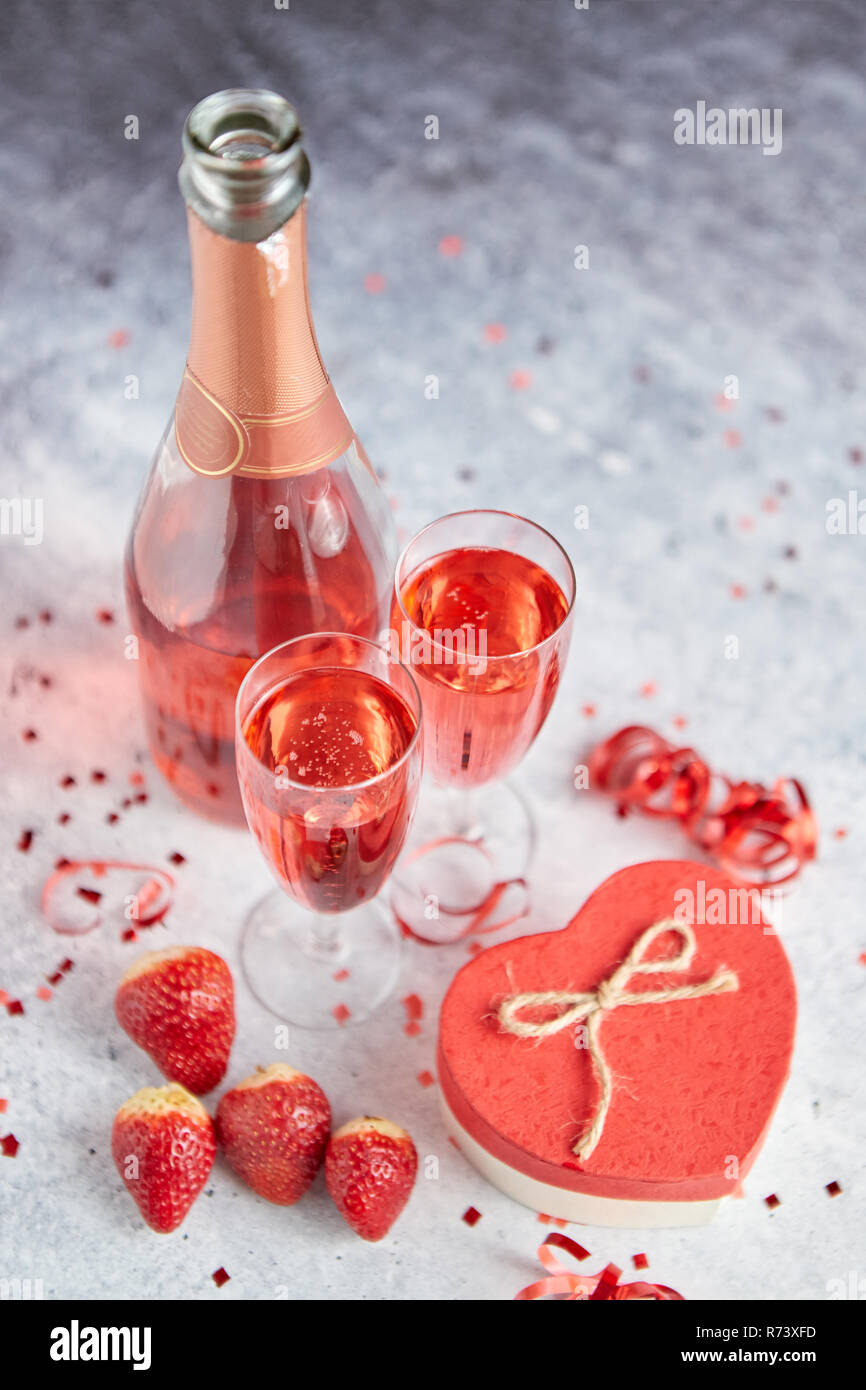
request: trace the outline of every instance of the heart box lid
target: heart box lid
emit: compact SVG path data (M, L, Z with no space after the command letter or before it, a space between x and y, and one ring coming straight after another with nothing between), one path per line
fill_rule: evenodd
M491 946L462 968L452 982L441 1008L438 1065L444 1102L463 1130L496 1159L532 1179L580 1193L625 1200L701 1202L736 1193L759 1150L789 1072L796 1020L796 993L791 967L777 934L761 913L758 890L742 889L714 868L689 861L656 861L625 868L604 881L565 928ZM586 1043L586 1025L570 1026L548 1036L527 1038L505 1031L497 1013L504 1000L527 993L593 993L624 962L645 930L667 918L691 926L697 949L684 972L663 967L684 948L680 931L668 930L649 945L644 963L660 959L660 970L633 975L623 986L630 994L700 984L726 970L736 975L736 987L695 997L608 1008L599 1020L598 1041L611 1077L610 1100L595 1149L580 1162L573 1151L599 1110L601 1080ZM562 1003L521 1009L521 1019L545 1021L562 1012Z

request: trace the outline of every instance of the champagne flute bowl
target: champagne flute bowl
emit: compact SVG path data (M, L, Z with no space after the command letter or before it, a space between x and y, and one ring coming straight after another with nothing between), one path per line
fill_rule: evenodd
M392 653L411 666L421 691L425 729L425 765L433 786L426 787L409 849L397 869L392 886L392 903L401 922L424 940L451 940L483 924L488 929L526 911L525 876L535 844L534 821L525 799L502 779L521 762L547 718L558 688L570 642L576 587L572 561L554 537L535 523L505 511L475 510L445 516L423 529L404 549L396 569L390 638Z
M240 686L236 707L236 750L238 779L247 822L279 886L254 907L247 920L242 943L242 969L256 998L283 1020L300 1027L326 1028L363 1021L390 996L399 974L400 932L391 914L377 897L402 847L412 821L420 783L423 751L421 701L413 676L380 645L346 633L317 633L295 638L272 649L253 665Z

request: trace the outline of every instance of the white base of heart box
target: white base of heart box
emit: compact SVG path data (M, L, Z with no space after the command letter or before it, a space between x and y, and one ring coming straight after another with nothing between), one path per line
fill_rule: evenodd
M554 1218L591 1226L642 1229L701 1226L710 1222L727 1197L694 1201L645 1201L605 1198L558 1187L529 1177L493 1156L459 1124L444 1098L440 1096L441 1110L447 1133L452 1137L463 1155L490 1184L526 1207Z

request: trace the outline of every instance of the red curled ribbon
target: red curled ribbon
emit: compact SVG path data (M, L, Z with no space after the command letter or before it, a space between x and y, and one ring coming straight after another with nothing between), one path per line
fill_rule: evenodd
M416 921L408 921L404 894L398 885L392 887L391 905L403 935L426 945L450 944L472 935L483 935L501 930L519 920L529 912L528 884L523 877L493 881L481 900L471 904L453 907L439 902L436 920L429 929L422 930ZM458 836L442 836L423 844L403 862L405 870L424 861L426 856L443 847L463 845L493 862L481 842ZM406 888L412 907L425 897L423 888Z
M596 746L589 759L589 783L615 799L620 816L637 809L647 815L679 820L691 840L716 859L733 880L750 887L778 886L793 880L807 861L815 858L818 840L817 823L803 786L793 778L779 778L770 789L757 782L736 782L712 770L693 748L675 746L647 726L627 726Z
M549 1272L548 1276L520 1290L515 1296L515 1301L524 1300L534 1301L550 1298L566 1301L685 1301L682 1295L669 1287L645 1282L619 1284L622 1271L611 1262L598 1275L582 1276L570 1272L555 1256L554 1249L564 1250L576 1260L586 1259L588 1253L576 1242L563 1234L550 1234L536 1251L542 1264Z
M61 935L82 935L98 927L102 922L101 891L81 886L83 880L90 882L120 877L120 885L131 888L134 881L140 885L135 892L128 892L125 899L127 920L141 928L154 926L163 919L172 903L174 881L171 875L157 867L118 861L63 861L44 883L41 900L42 911L52 929Z

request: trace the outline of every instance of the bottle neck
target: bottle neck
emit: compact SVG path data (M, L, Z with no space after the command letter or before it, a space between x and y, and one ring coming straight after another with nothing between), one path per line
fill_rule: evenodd
M182 456L195 471L219 476L235 472L261 477L307 472L329 462L349 447L353 436L321 360L309 305L306 242L306 205L303 201L287 222L261 242L236 240L213 231L191 207L188 211L193 287L192 327L187 366L176 410L176 436Z

